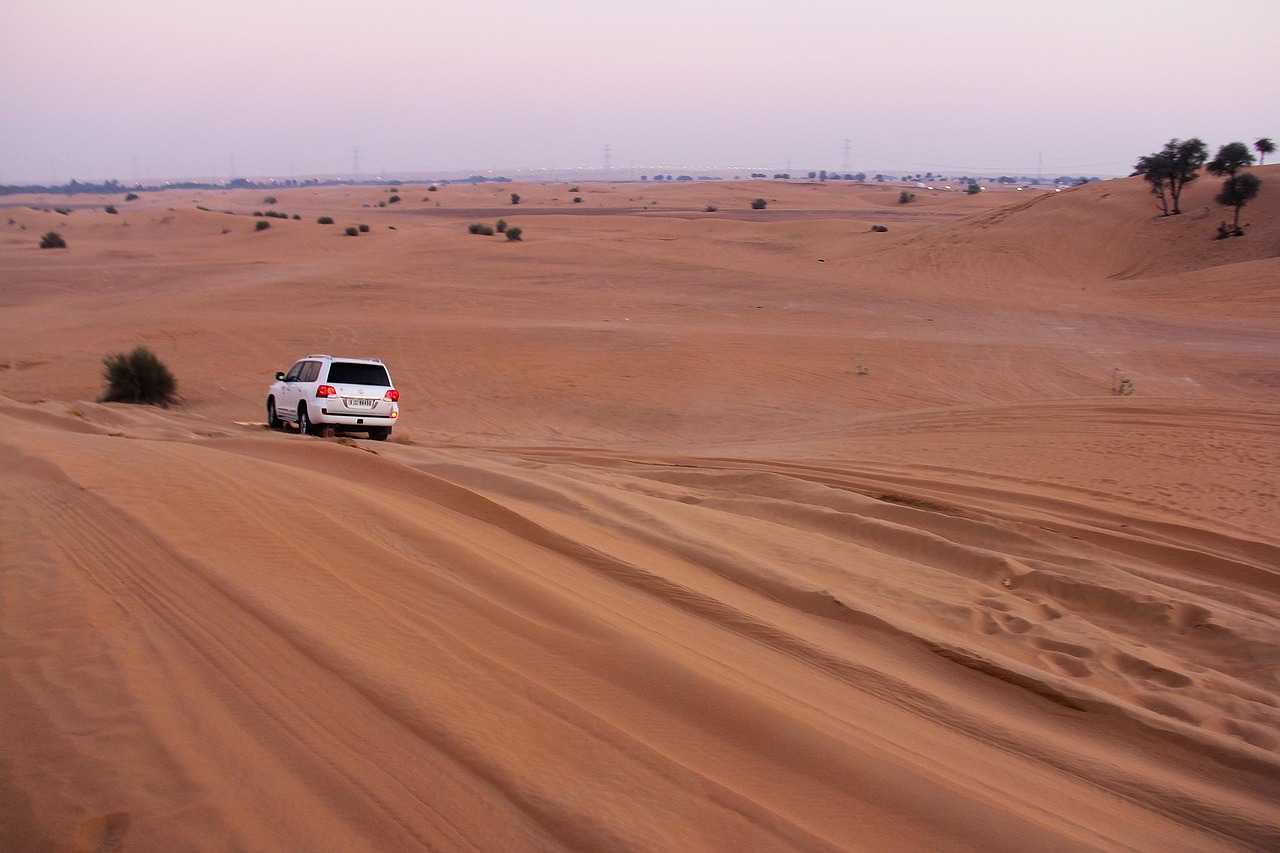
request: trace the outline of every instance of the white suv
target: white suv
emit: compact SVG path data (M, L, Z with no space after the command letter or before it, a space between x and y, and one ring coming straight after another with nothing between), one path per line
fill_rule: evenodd
M301 434L315 434L330 430L366 432L371 439L382 440L388 438L399 414L398 407L399 393L394 387L385 365L379 359L339 358L318 353L301 358L285 373L276 372L276 382L271 385L266 402L268 425L274 429L282 428L284 422L296 423Z

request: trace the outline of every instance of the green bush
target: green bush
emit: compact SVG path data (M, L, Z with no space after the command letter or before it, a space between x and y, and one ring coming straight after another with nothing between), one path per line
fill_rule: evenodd
M120 402L166 406L175 400L176 381L168 368L146 346L138 346L130 354L121 353L103 359L107 388L102 400L106 402Z
M704 211L709 213L718 211L718 207L714 205L707 205L704 209Z
M368 233L370 230L370 226L366 224L361 224L357 227L360 233Z
M255 224L255 231L261 231L269 229L271 227L270 223L264 219L258 219Z
M520 198L519 194L515 193L511 193L510 197L512 205L516 205L520 203Z
M125 196L125 201L132 201L137 199L140 197L136 193L130 192Z
M387 201L391 204L398 203L401 201L401 197L398 195L391 195Z
M582 197L580 196L575 196L573 199L573 203L582 203L583 201Z
M324 225L329 225L334 224L334 219L329 216L323 216L318 218L317 223Z
M487 236L492 236L495 232L493 227L480 223L474 223L468 226L469 233Z
M355 237L360 233L358 228L354 226L348 226L345 230L345 234L348 236Z
M108 204L104 208L104 212L108 214L118 214L117 208L113 205Z
M887 226L876 224L878 225L872 225L870 230L874 232L879 232L881 233L886 232L889 230Z
M505 231L508 241L520 241L522 238L522 229L519 227L510 227Z
M264 197L263 203L269 205L276 205L277 201L276 197L272 196Z
M905 204L912 203L916 197L914 193L903 190L900 194L898 201L899 204Z
M757 198L751 202L752 209L760 210L766 208L768 202L763 198Z
M499 219L495 225L495 229L497 233L502 233L506 232L507 228L507 222L503 219Z
M969 194L977 194L982 192L982 187L975 183L970 183L966 191Z
M51 231L43 235L39 244L41 249L58 248L66 248L66 242L57 232Z

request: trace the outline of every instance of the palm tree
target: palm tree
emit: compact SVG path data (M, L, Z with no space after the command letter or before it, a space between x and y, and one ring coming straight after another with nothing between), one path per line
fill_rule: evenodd
M1264 137L1255 141L1254 147L1259 153L1259 165L1263 165L1266 155L1275 152L1275 144L1270 138Z

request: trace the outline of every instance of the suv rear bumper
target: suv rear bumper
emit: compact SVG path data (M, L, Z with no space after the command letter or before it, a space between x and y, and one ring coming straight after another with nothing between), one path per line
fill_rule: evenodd
M312 422L318 424L345 426L357 426L392 427L397 423L398 417L371 415L340 415L327 413L322 410L312 418Z

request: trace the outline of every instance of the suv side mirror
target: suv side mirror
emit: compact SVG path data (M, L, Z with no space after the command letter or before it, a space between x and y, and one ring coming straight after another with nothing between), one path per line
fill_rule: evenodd
M276 381L283 381L286 375L282 372L276 372L275 377Z

